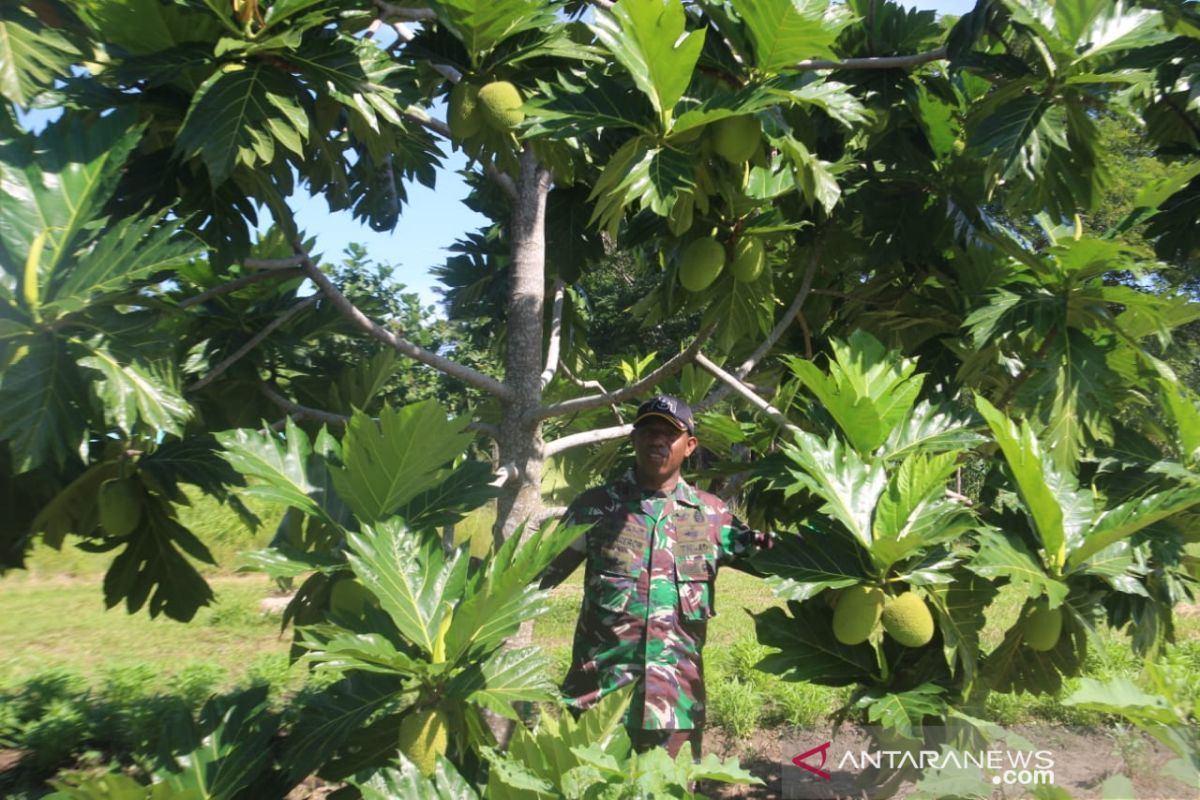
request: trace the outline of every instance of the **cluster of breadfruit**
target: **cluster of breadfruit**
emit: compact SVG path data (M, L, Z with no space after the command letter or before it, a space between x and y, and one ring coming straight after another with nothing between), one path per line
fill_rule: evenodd
M764 244L760 238L745 235L733 245L732 257L727 257L727 247L713 236L695 239L686 246L680 257L678 273L681 285L690 292L698 292L707 288L722 273L728 261L731 273L736 281L753 282L762 274L766 261Z
M509 133L524 120L524 113L521 109L523 100L518 89L508 81L491 81L481 86L464 79L455 85L449 96L447 119L451 133L458 140L462 141L476 136L486 129L501 134Z
M757 280L763 272L766 261L764 244L761 239L751 236L740 237L729 247L713 236L694 239L681 252L678 272L681 285L690 292L699 292L710 286L728 265L735 280L748 283ZM761 149L761 133L758 121L751 114L722 118L709 126L690 129L677 137L676 141L683 142L694 141L706 132L711 150L731 165L748 168L747 164ZM702 166L698 170L707 175Z
M856 645L866 641L881 623L885 632L900 645L913 648L924 646L932 640L935 628L933 617L924 600L912 590L896 595L887 595L880 588L864 585L858 585L845 590L838 595L834 606L833 627L835 638L845 645ZM1062 608L1049 609L1044 599L1034 604L1024 621L1022 631L1025 644L1031 649L1041 652L1049 651L1057 645L1062 629Z

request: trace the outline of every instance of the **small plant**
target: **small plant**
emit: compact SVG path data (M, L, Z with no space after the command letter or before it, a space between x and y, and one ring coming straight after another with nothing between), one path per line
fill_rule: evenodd
M209 697L213 695L218 687L227 680L228 674L225 668L217 663L198 662L185 666L173 679L174 691L189 708L195 709L202 705Z
M738 739L747 737L758 729L764 712L765 697L750 681L734 678L709 685L709 699L710 721L726 730Z

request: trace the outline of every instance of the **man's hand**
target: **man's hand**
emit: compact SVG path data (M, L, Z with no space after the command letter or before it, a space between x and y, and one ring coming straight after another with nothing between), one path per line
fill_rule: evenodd
M769 550L773 548L777 539L777 535L771 531L761 531L748 529L743 532L742 543L747 550Z

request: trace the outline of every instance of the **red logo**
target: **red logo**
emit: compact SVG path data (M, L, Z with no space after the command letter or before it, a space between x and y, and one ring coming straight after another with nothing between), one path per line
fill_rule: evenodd
M820 767L824 767L827 759L827 752L833 742L828 741L824 743L792 758L793 764L814 774L827 781L831 781L831 774L815 766L805 763L805 759L818 753L820 754Z

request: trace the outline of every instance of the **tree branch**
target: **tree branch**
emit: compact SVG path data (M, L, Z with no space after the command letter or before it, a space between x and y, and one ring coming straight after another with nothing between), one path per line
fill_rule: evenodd
M947 49L943 47L922 53L900 56L851 58L840 61L817 59L802 61L789 68L800 71L827 70L862 70L907 68L947 58Z
M555 279L552 317L549 341L547 351L545 368L540 379L540 385L543 390L549 385L558 369L560 353L562 325L565 291L561 278Z
M512 391L506 385L476 370L431 352L388 330L369 318L340 291L329 277L324 274L305 253L301 253L304 273L313 281L343 315L362 330L382 342L392 347L400 353L502 399L512 399Z
M277 270L292 267L300 267L303 263L303 259L297 255L292 257L273 259L244 259L242 263L244 267L252 269Z
M455 84L462 80L462 73L457 69L447 64L433 63L429 66ZM415 36L407 26L401 22L394 22L392 26L398 37L396 43L393 44L393 49L398 47L401 42L407 43L413 40Z
M335 426L344 426L350 421L350 417L301 405L290 400L263 382L260 386L260 392L269 400L286 412L295 419L301 419L305 418Z
M764 340L746 360L732 374L740 380L745 378L758 363L778 342L786 330L798 316L807 297L811 293L812 282L815 276L821 251L819 244L814 250L802 279L801 285L788 308ZM694 406L696 411L704 411L724 399L732 388L729 384L723 384Z
M186 391L190 393L202 390L218 378L234 364L254 349L273 332L293 317L302 311L316 304L321 296L315 294L293 305L282 314L265 326L232 354L221 362L206 375L189 386Z
M260 390L267 398L296 419L305 418L331 425L344 426L350 421L350 417L298 404L290 400L265 383L260 385ZM494 439L498 437L499 432L496 426L481 422L471 422L463 430L486 435Z
M380 0L375 0L375 5L383 18L397 18L409 21L427 21L436 19L436 14L432 9L423 7L409 7Z
M625 437L634 429L631 423L617 426L600 429L596 429L567 435L546 443L543 447L543 455L548 458L569 449Z
M537 416L539 420L568 413L577 412L622 402L637 396L664 379L672 376L681 370L684 365L695 359L701 348L716 327L715 321L701 331L687 348L666 361L658 368L642 379L631 385L610 393L573 399L540 407Z
M802 432L799 428L791 423L784 414L756 394L748 387L734 376L726 372L699 352L694 359L698 365L731 387L733 391L748 401L775 422L790 432L795 433Z
M234 292L254 284L279 277L300 274L300 269L293 267L284 269L267 270L247 275L212 288L194 296L184 299L178 304L177 308L182 309L203 303L218 296Z

